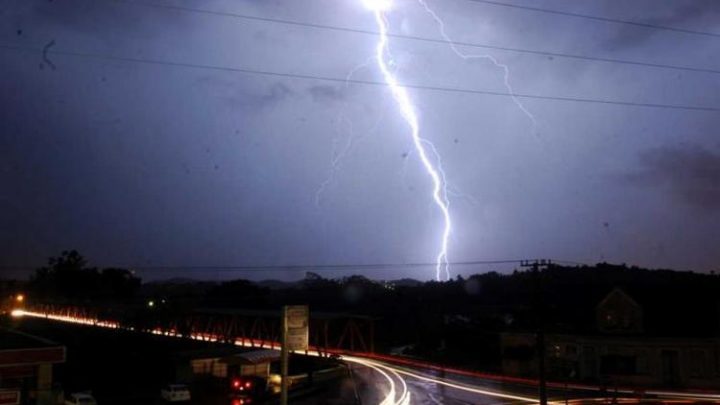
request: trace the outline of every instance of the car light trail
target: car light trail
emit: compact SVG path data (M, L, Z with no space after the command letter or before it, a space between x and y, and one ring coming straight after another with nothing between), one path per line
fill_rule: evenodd
M409 371L406 369L395 366L391 364L359 358L366 364L374 364L375 366L383 368L397 375L404 375L419 380L429 382L472 393L486 396L520 401L534 403L539 402L536 398L524 396L508 394L484 389L467 384L461 384ZM342 360L351 361L358 359L357 357L341 356Z
M407 388L407 384L400 374L390 368L372 361L357 357L351 356L341 356L342 361L350 362L364 366L374 370L384 377L388 382L390 386L390 390L386 395L385 399L379 405L410 405L410 394ZM401 390L399 398L396 399L396 386L393 377L399 381L401 386Z
M390 370L385 371L382 367L373 362L361 358L349 357L343 359L369 368L380 374L388 382L389 390L379 405L410 405L410 396L405 381L397 372ZM93 326L111 329L120 329L132 331L136 331L135 328L124 327L117 322L103 321L96 318L90 318L37 312L19 309L11 310L11 316L15 318L30 317L89 326ZM189 338L193 340L212 342L221 341L218 337L210 334L194 333L186 337L174 330L165 330L161 328L155 328L142 331L155 335L179 338ZM280 350L280 345L276 342L237 338L233 343L237 346L252 348L263 348L275 350ZM396 399L397 393L395 381L390 373L399 381L402 387L399 399ZM311 350L306 353L312 356L320 356L320 352Z
M116 322L104 321L92 318L86 318L64 315L40 313L20 309L11 310L11 316L17 318L26 316L31 317L48 319L56 321L72 323L113 329L117 329L121 328L120 324Z
M441 212L444 221L439 252L436 258L436 280L440 281L444 275L446 280L450 279L448 255L448 245L452 226L445 174L442 168L440 157L434 145L428 140L421 137L419 120L413 104L406 88L400 85L396 77L390 70L386 57L389 53L388 48L388 22L384 13L392 7L392 0L364 0L365 6L372 11L379 29L379 40L376 46L376 60L385 82L390 89L404 119L410 128L413 146L433 184L432 198ZM430 154L435 162L433 163Z
M456 383L411 372L396 367L386 366L399 374L405 375L416 379L442 385L464 391L487 396L506 399L510 399L533 403L539 402L536 398L515 395L482 389L468 385Z
M389 388L379 405L410 405L411 395L403 376L483 396L514 400L526 403L537 403L537 398L488 390L480 387L423 374L384 361L366 358L359 355L340 355L341 360L367 367L380 374L387 383ZM37 312L25 309L16 309L9 312L13 318L30 317L117 330L123 330L177 338L188 338L194 340L210 342L219 342L224 341L216 335L204 333L193 333L189 335L183 335L175 330L158 328L140 330L132 327L123 326L118 322L102 320L96 318L82 317L60 314ZM659 390L647 390L643 393L652 397L646 400L662 399L662 402L673 403L684 403L690 401L705 401L715 403L720 403L720 394L709 392L690 392ZM243 338L236 338L233 343L237 346L252 348L263 348L275 350L279 350L281 345L277 342ZM595 392L603 390L600 386L570 384L569 387L584 391ZM620 388L613 393L633 396L637 395L638 389ZM575 398L570 402L592 401L596 398ZM322 356L317 350L308 350L306 355L315 356ZM551 403L560 405L565 401L551 401ZM638 398L624 398L628 403ZM597 398L597 400L607 400L607 398Z

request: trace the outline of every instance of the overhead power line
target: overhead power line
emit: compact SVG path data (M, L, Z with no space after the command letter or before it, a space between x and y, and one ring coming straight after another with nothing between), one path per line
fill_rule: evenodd
M719 33L673 27L636 21L617 19L593 15L536 7L513 4L490 0L464 0L475 3L481 3L496 6L511 8L556 15L592 20L602 22L628 25L632 26L694 35L698 35L710 37L720 37Z
M316 270L321 271L344 270L381 270L405 268L433 267L438 264L434 262L418 262L414 263L383 263L361 264L332 264L310 265L290 265L280 266L276 265L270 266L129 266L128 268L144 271L147 270L154 271L193 270L232 271L266 271L270 270L281 271L293 271L302 270L309 271ZM523 259L507 259L505 260L485 260L463 261L449 263L450 266L464 266L487 265L512 264L519 264L529 260ZM585 265L582 263L563 260L553 260L552 262L560 264L581 265Z
M145 266L141 265L135 266L118 265L102 267L107 268L123 268L141 271L209 271L232 272L257 271L321 271L344 270L382 270L404 268L433 267L438 264L434 262L419 262L415 263L384 263L362 264L308 264L272 265L208 265L204 266L198 265L180 265L176 266L168 265ZM506 259L502 260L484 260L462 261L448 263L452 266L495 265L504 264L517 264L538 261L534 259ZM574 261L552 259L551 263L579 266L587 264ZM30 266L1 266L0 269L29 270L37 268Z
M713 74L720 74L720 69L687 66L609 58L521 48L483 44L473 42L453 41L456 46L503 51L547 57L552 57L616 64L620 64L643 67ZM231 12L217 11L192 7L150 3L145 3L123 0L106 0L111 2L141 7L170 10L214 16L285 25L366 35L379 36L378 31L332 25L318 24L291 20L262 17ZM446 45L449 43L444 39L432 38L418 36L388 33L387 37L411 41Z
M169 61L154 59L116 56L93 53L57 50L47 51L47 54L82 58L86 58L120 62L136 63L149 65L168 66L195 69L211 70L265 76L339 83L377 86L386 87L386 82L368 80L352 79L315 75L253 69L248 68ZM544 100L598 104L693 111L718 112L720 107L698 106L640 102L574 97L554 96L505 92L415 84L401 83L402 87L413 89L450 93L482 95ZM6 45L0 45L0 49L19 52L40 53L43 49Z

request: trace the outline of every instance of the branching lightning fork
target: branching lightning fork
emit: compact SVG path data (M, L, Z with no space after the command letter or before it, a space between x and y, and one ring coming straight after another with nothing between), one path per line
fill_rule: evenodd
M445 23L435 11L428 5L426 0L417 0L420 4L433 19L438 24L440 33L444 41L447 42L451 49L456 55L464 60L475 59L487 59L495 66L499 68L503 71L503 77L504 85L514 103L528 118L532 123L534 133L537 134L537 122L534 116L520 101L516 95L510 83L510 70L508 66L500 62L494 57L488 54L467 54L461 51L447 33L445 27Z
M445 174L442 168L440 156L432 143L428 140L421 137L419 120L413 104L406 88L400 85L397 79L390 69L386 58L389 56L388 45L388 22L384 13L392 6L392 0L364 0L365 5L372 11L379 29L379 40L376 46L376 60L383 77L400 109L402 115L410 128L413 145L425 170L431 179L433 184L432 198L441 212L444 222L440 249L436 259L436 278L439 282L444 277L450 279L448 255L448 245L452 226Z
M389 56L388 45L388 23L385 14L393 5L393 0L363 0L364 4L373 12L379 29L379 40L376 47L376 60L384 79L400 109L403 117L411 129L411 134L414 147L425 169L433 182L433 200L442 213L444 221L440 251L437 256L436 279L440 281L443 272L446 279L450 279L448 255L448 244L452 226L448 193L448 184L442 166L442 160L435 146L428 140L421 137L419 121L415 110L406 88L400 85L396 77L391 71L386 60ZM515 94L510 83L510 74L509 67L490 55L481 54L466 54L459 50L446 31L444 21L429 6L425 0L418 0L419 4L425 9L439 26L440 34L456 55L464 60L479 58L488 60L503 71L503 82L514 103L532 122L533 130L537 135L537 121L531 112L523 105Z
M348 155L354 146L364 135L355 136L355 133L353 121L347 118L344 113L347 103L345 105L338 116L338 122L344 123L348 125L349 134L342 148L338 149L338 143L340 142L338 138L333 139L333 145L330 166L330 171L328 176L320 185L315 194L315 205L320 208L322 196L326 190L334 180L340 168L341 161ZM368 60L355 67L346 75L345 88L347 90L349 86L349 82L356 72L366 67L375 59L369 57ZM377 122L368 132L374 132L375 128L379 125L380 119Z

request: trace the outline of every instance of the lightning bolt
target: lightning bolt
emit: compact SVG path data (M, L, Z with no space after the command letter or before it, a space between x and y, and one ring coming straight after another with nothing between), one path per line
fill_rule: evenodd
M349 133L343 148L338 151L339 138L334 138L331 156L329 175L320 185L315 194L315 203L318 208L321 204L322 196L326 190L334 180L340 167L340 165L345 156L349 153L357 141L361 139L364 135L356 136L355 134L353 122L345 116L344 111L347 107L347 102L345 102L341 111L338 117L338 121L347 124ZM351 79L356 72L368 66L372 58L369 59L350 70L345 79L345 89L347 90ZM374 131L375 125L370 131ZM380 123L378 119L376 126Z
M410 132L414 149L433 184L432 196L433 200L441 212L444 222L440 250L436 258L436 279L440 282L443 272L446 278L450 279L448 255L448 245L452 226L445 174L442 168L442 163L440 156L435 147L430 141L421 137L419 120L413 104L406 88L399 84L397 79L390 69L386 58L389 54L388 45L388 23L384 11L389 9L392 4L392 0L365 0L365 4L373 13L379 29L379 40L376 46L375 55L378 67L398 106L403 117L410 128ZM434 159L435 163L431 159L431 155Z
M345 112L349 103L345 101L337 119L339 124L344 123L347 127L347 131L349 134L345 140L344 144L340 149L338 146L341 142L337 137L333 139L329 174L321 183L315 193L315 205L320 209L323 195L334 181L341 167L342 162L350 153L356 145L359 142L369 134L374 134L384 118L384 113L381 113L373 125L362 133L357 135L355 130L353 121L346 116ZM348 90L350 86L350 81L355 74L362 69L366 68L370 63L374 61L374 57L372 57L350 70L345 79L345 90Z
M343 159L352 149L356 141L362 137L360 136L356 136L353 127L352 121L348 120L342 115L339 120L346 122L350 134L347 139L342 149L338 150L338 145L339 141L337 138L333 139L333 144L330 165L330 171L328 176L320 185L315 194L315 202L316 206L320 207L322 199L322 196L326 190L334 180L340 167L340 164Z
M425 0L417 0L420 4L433 19L438 24L440 33L445 42L447 42L451 49L456 55L464 60L477 59L487 59L495 66L503 70L503 79L504 85L511 98L518 108L529 118L532 123L534 133L537 134L537 121L533 114L524 106L516 96L514 91L510 83L510 70L507 65L499 62L496 58L491 55L485 54L468 54L461 52L449 36L446 31L444 22L435 11L431 9Z

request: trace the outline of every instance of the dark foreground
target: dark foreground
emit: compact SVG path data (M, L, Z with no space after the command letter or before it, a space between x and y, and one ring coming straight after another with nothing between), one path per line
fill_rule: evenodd
M160 390L163 385L178 381L177 354L184 352L206 349L219 344L145 334L127 331L55 322L39 319L24 318L11 320L11 327L50 339L67 346L67 361L55 367L55 379L66 393L90 390L101 405L124 404L161 404ZM362 365L348 365L348 372L344 377L294 392L291 396L291 404L380 404L389 390L388 380L375 370ZM442 385L432 380L407 377L399 378L393 377L397 391L405 384L410 399L399 404L520 404L529 402L478 394ZM624 398L607 393L572 392L552 390L549 395L556 404L644 403L653 404L686 403L713 403L708 401L696 401L685 398L665 399ZM236 405L247 404L229 396L223 381L195 379L190 385L193 397L192 404L213 405ZM471 378L467 379L453 377L454 381L483 389L534 398L537 393L536 388L525 386L509 386ZM257 400L251 403L278 403L276 396L261 401ZM433 377L433 371L416 369L411 371ZM434 375L442 380L446 377Z
M54 381L66 393L90 390L100 405L127 404L143 405L164 403L160 397L160 389L166 384L176 382L178 378L177 355L183 352L201 350L217 344L110 329L61 323L36 319L24 318L20 320L13 320L10 326L24 332L44 337L65 345L67 349L66 363L56 365L54 369ZM350 377L293 393L293 403L308 403L331 404L354 403L354 386ZM216 379L195 379L190 385L193 398L191 404L214 405L240 405L239 401L231 397L225 388L224 382ZM277 403L277 398L271 397L261 403Z

